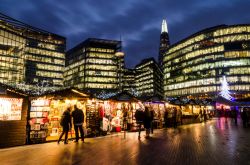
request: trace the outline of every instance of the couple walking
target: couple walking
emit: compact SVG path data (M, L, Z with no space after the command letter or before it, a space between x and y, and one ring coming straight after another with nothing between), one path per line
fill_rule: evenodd
M61 134L59 138L58 143L59 144L64 134L65 134L64 144L68 144L67 139L68 141L68 133L71 129L72 127L71 116L73 117L73 121L74 127L76 138L75 142L78 142L79 138L79 134L78 130L80 130L81 138L83 142L84 140L84 133L83 129L84 115L83 111L78 108L76 104L74 107L74 111L70 114L70 108L66 108L68 109L64 111L62 116L61 119L60 124L63 128L63 132Z
M153 111L151 111L147 108L149 107L145 107L145 111L144 111L141 109L137 109L135 113L136 122L137 122L139 128L139 132L138 139L140 139L141 127L143 123L145 130L146 128L146 138L149 138L150 131L150 129L153 134L153 127L152 123L153 121L154 115Z

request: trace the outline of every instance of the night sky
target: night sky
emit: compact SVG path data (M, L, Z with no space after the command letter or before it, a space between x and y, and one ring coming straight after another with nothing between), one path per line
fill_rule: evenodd
M67 38L67 50L88 38L98 38L119 40L122 35L123 47L125 54L126 67L133 67L140 62L143 58L154 57L158 59L159 40L162 20L164 18L167 20L170 42L174 43L183 39L194 33L206 28L222 24L246 24L250 23L250 16L249 12L250 0L0 0L0 12L31 25L63 36Z

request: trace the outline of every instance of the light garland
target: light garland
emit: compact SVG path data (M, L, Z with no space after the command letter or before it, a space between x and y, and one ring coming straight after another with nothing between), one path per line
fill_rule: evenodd
M140 96L139 92L134 88L130 88L130 91L129 91L132 95L137 97Z
M107 92L102 90L99 94L96 95L97 98L102 99L107 99L111 97L116 95L118 93L116 92Z
M44 94L48 92L54 92L61 89L62 88L58 87L50 86L48 82L44 81L43 81L39 83L38 83L35 85L34 86L26 84L25 82L18 83L14 84L10 84L11 87L15 89L20 90L30 95L40 95Z

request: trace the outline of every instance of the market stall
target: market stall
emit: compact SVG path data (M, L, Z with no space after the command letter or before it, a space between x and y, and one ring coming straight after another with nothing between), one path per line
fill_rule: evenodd
M57 140L59 136L62 131L60 124L60 120L63 112L68 108L70 108L72 113L74 107L77 103L77 107L83 110L85 118L84 125L86 128L88 117L86 110L88 100L91 99L89 95L77 89L71 88L65 89L33 97L30 98L30 105L28 117L29 129L28 140L29 138L29 143L39 143L48 141ZM73 138L75 137L74 131L72 128L68 137Z
M149 110L152 110L154 115L153 124L154 128L162 128L164 125L165 124L164 117L166 110L165 102L161 96L154 95L156 96L151 96L147 97L145 96L140 98L144 105L145 106L149 108Z
M122 130L134 131L137 130L137 126L136 121L134 116L135 114L136 109L141 108L143 108L143 104L134 96L131 94L127 92L122 92L115 95L104 101L104 115L108 122L109 128L110 130L118 132Z
M175 121L178 123L182 123L181 118L182 120L181 116L182 117L181 107L178 105L172 104L168 102L165 102L165 106L164 119L164 123L166 127L173 126Z
M0 83L0 148L13 146L22 145L26 144L26 129L27 121L28 99L28 95L24 92L9 86Z

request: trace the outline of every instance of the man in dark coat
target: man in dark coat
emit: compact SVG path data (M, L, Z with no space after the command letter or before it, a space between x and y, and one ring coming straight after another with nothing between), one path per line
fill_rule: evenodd
M148 107L145 107L144 118L144 126L146 130L146 138L149 138L150 131L152 119L150 109L149 111Z
M61 134L59 138L58 143L59 144L64 134L65 134L64 144L68 144L67 139L68 141L68 133L72 126L70 112L70 108L68 108L68 109L64 111L62 116L61 119L60 124L63 128L63 132Z
M138 126L139 130L138 140L139 138L140 140L141 127L144 121L144 114L143 110L139 108L139 109L136 110L135 115L136 122Z
M84 115L83 111L78 108L76 104L74 107L74 111L72 113L74 127L76 138L75 142L78 142L79 138L79 135L78 128L80 131L82 141L84 141L84 133L83 129Z

